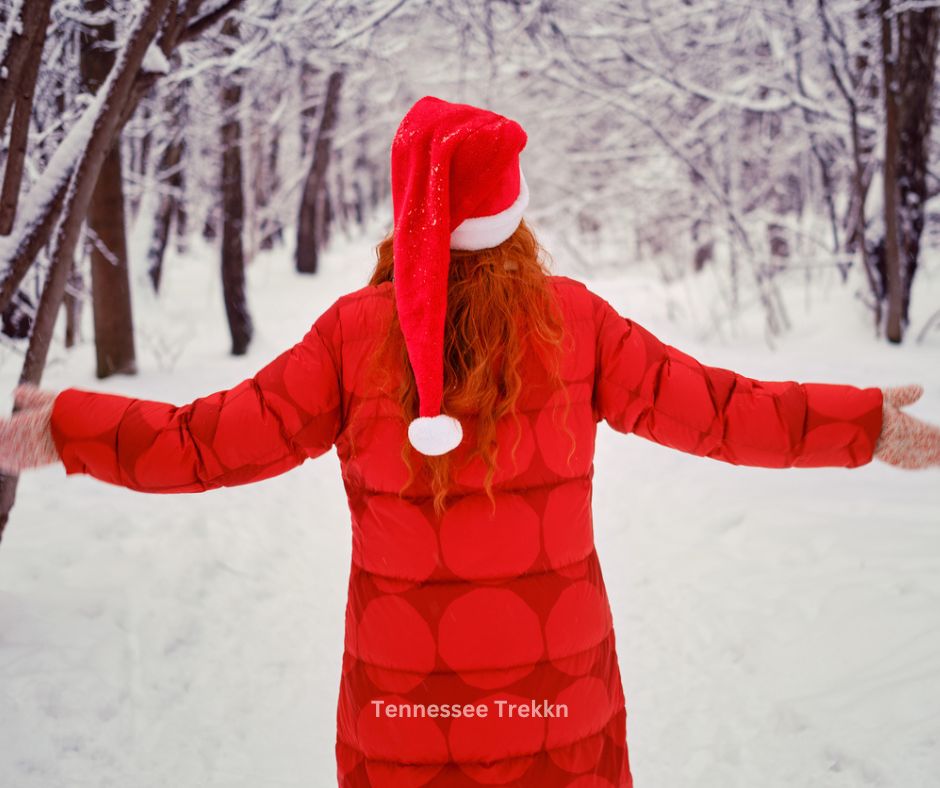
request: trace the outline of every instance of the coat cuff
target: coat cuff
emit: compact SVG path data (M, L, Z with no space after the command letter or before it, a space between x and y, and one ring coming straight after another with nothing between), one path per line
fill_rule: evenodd
M54 401L49 424L49 428L59 457L68 475L80 473L90 474L114 483L119 483L120 475L117 456L117 436L120 423L132 399L122 396L73 388L68 388L59 392Z
M871 463L883 423L883 391L878 387L861 388L836 384L808 383L803 385L807 393L806 422L804 428L802 449L795 465L808 467L824 465L855 467Z
M60 460L65 468L67 475L85 472L85 466L74 453L68 450L68 439L62 425L74 422L75 405L80 398L76 389L68 388L59 392L54 400L50 418L49 427L54 444Z

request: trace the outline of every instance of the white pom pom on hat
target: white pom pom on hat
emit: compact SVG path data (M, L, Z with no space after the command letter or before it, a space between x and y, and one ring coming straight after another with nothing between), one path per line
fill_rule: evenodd
M425 417L419 417L411 421L408 428L408 436L410 442L420 453L431 456L438 456L446 453L457 447L461 442L463 435L461 423L456 419L443 413L435 416Z
M400 123L391 148L391 171L394 223L393 245L394 261L393 278L397 310L419 396L419 416L408 425L408 440L417 451L433 457L448 453L459 445L464 434L458 420L441 412L443 393L443 347L450 249L479 250L499 245L516 232L530 195L519 162L519 154L527 142L527 134L517 122L488 110L426 96L415 103Z

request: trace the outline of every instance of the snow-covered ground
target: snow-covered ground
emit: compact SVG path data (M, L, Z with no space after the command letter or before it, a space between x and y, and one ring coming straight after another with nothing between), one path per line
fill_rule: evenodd
M595 531L613 608L629 714L628 735L637 788L854 788L858 786L935 787L940 773L940 471L910 473L875 463L859 469L772 470L735 467L671 451L600 426L596 458ZM0 785L5 787L294 788L335 785L333 743L350 541L348 512L334 453L260 484L195 495L142 495L49 467L22 476L15 510L0 549ZM199 247L183 261L170 259L161 300L149 295L141 272L134 289L140 376L95 380L90 325L84 346L67 356L58 342L43 383L50 388L78 386L177 402L236 384L294 342L336 297L365 283L373 263L372 240L338 243L317 277L298 277L284 252L258 258L250 270L250 301L257 332L248 357L230 358L214 252ZM786 294L796 328L772 351L752 329L701 342L695 329L708 323L686 295L708 279L666 288L642 269L586 282L621 311L703 361L756 377L884 385L923 381L928 391L910 412L940 423L940 332L897 349L873 340L849 288L827 287L805 313L802 287L795 281ZM921 270L915 326L940 304L940 266ZM21 360L6 351L0 360L0 391L12 391ZM555 272L582 277L556 249Z

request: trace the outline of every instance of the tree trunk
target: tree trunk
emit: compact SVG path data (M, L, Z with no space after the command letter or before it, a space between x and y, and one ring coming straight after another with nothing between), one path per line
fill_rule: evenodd
M89 208L87 221L92 239L90 249L92 297L96 352L96 373L98 378L105 378L115 374L133 374L137 373L126 240L120 144L118 140L103 163Z
M337 121L340 92L344 76L342 71L335 71L329 76L323 110L316 138L313 160L305 181L299 216L296 255L296 271L303 273L316 273L318 266L318 257L328 234L329 209L326 181L332 144L332 135Z
M159 292L162 276L165 253L170 236L172 221L175 214L175 197L170 194L162 194L154 219L153 234L148 252L148 274L155 292ZM180 145L172 141L167 147L161 159L161 171L164 166L173 167L179 164ZM175 189L175 176L171 173L164 182L164 188Z
M712 224L701 219L697 219L693 224L691 229L693 250L693 271L699 272L703 270L707 264L713 262L715 243Z
M912 285L918 266L921 236L925 225L925 206L928 198L927 184L937 52L940 35L940 9L933 7L917 11L909 10L898 16L900 35L903 39L900 87L899 159L898 166L900 255L904 272L901 311L901 318L905 327L909 322L909 308Z
M883 316L883 307L886 296L886 285L882 255L875 249L883 245L871 241L867 233L867 218L865 206L871 183L871 176L875 169L872 162L876 155L877 135L874 129L863 126L860 121L864 115L877 116L876 107L880 89L877 80L877 69L870 68L878 44L873 36L863 35L860 44L860 50L853 59L854 67L853 89L849 102L852 152L853 156L852 193L846 225L851 227L846 247L847 251L860 253L873 299L873 315L876 334L880 334ZM875 10L872 4L863 4L856 12L856 20L865 29Z
M279 152L279 136L275 133L267 143L266 152L262 144L260 165L261 170L255 180L256 184L256 205L261 217L259 225L259 248L263 250L270 250L281 241L283 229L280 213L269 214L272 201L280 185L278 174Z
M82 284L82 278L78 265L73 263L64 295L64 305L66 316L65 348L70 348L74 346L80 337L80 322L82 302L81 294Z
M222 157L221 193L222 211L222 276L224 299L232 340L232 355L241 355L246 352L252 337L253 327L247 304L245 282L245 262L242 233L244 222L244 196L242 178L241 126L239 114L241 99L240 75L236 73L224 78L221 101L223 122L221 129ZM234 39L238 32L236 23L229 17L221 29L224 35Z
M314 132L315 122L319 109L319 105L315 98L317 78L322 70L305 60L301 65L300 82L300 100L301 104L300 119L300 133L301 153L305 156L311 153L312 146L315 139Z
M185 177L181 173L180 190L179 198L175 202L175 230L177 254L181 255L185 254L188 248L188 232L189 224L184 191L186 187Z
M185 213L182 203L181 193L184 185L183 180L182 163L185 147L185 139L183 131L185 118L178 93L174 91L169 94L165 104L167 116L171 121L174 135L162 152L158 166L157 177L165 191L160 198L154 222L153 235L148 253L148 273L155 292L159 292L166 249L169 241L172 224L175 219L177 235L185 231Z
M883 178L885 233L885 259L887 300L886 337L890 342L899 343L903 337L902 312L902 297L903 289L898 220L898 168L899 146L899 118L897 77L898 73L898 54L895 42L896 30L895 20L887 14L891 7L891 0L880 0L882 40L882 56L885 111L885 144Z
M911 289L918 262L927 190L928 149L931 129L932 99L938 39L940 35L940 15L935 8L902 11L889 16L892 0L881 0L882 47L886 119L884 177L885 241L884 245L887 293L886 337L890 342L900 343L907 325Z
M92 297L96 352L96 373L98 378L105 378L115 374L137 374L125 227L125 213L120 135L118 134L101 167L91 199L87 217L91 246L90 256L91 262ZM93 93L100 89L114 63L113 43L115 36L114 22L108 22L84 35L81 53L81 71L86 88ZM85 0L85 10L90 14L102 14L108 7L106 0Z
M139 117L142 124L147 131L141 135L137 148L134 165L130 169L142 183L148 174L151 155L154 142L154 135L152 131L154 118L154 113L149 102L143 102L138 109ZM143 196L141 190L135 190L133 198L130 202L130 214L133 222L137 219Z
M0 99L0 129L4 128L11 103L13 107L13 119L9 140L0 203L0 235L8 235L12 230L17 209L27 147L34 93L46 37L51 0L33 0L22 7L22 36L13 35L7 52L10 56L9 61L19 60L14 56L22 52L26 61L7 64L7 57L3 58L7 75ZM13 76L11 67L18 72Z

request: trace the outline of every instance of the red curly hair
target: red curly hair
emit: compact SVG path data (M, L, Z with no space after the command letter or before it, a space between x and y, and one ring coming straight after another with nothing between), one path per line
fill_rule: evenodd
M529 347L546 360L551 384L564 392L564 427L573 445L567 459L574 454L574 436L566 424L571 400L560 374L560 358L565 330L564 320L552 288L542 249L531 229L522 221L511 237L498 246L478 251L451 250L444 343L444 389L442 411L458 418L467 414L477 418L477 443L469 457L480 456L487 468L483 486L492 505L496 507L491 484L496 471L496 428L501 419L511 416L515 419L517 436L511 451L513 465L522 432L515 407L525 382L520 374L521 361ZM418 416L418 393L396 311L392 309L392 319L368 362L371 371L388 380L388 368L406 370L396 394L405 424ZM398 493L403 494L415 480L415 459L421 459L432 491L435 511L441 515L446 508L451 481L451 455L422 456L405 440L401 454L410 476ZM393 280L393 233L376 246L377 262L368 284L375 286Z

